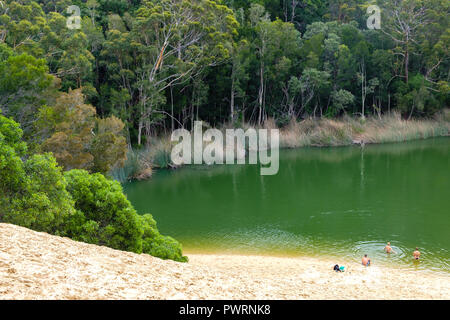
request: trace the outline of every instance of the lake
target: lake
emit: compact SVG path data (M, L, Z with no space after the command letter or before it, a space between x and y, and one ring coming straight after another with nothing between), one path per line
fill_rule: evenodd
M369 145L364 147L306 148L280 151L280 170L276 176L261 176L258 165L191 166L175 170L158 170L150 180L125 184L124 189L128 197L140 214L151 213L155 218L162 234L169 235L180 241L187 252L237 253L286 256L319 255L351 257L359 261L366 252L374 262L391 263L418 268L428 268L450 272L450 137L395 144ZM412 262L412 253L417 245L422 253L422 260L418 265ZM387 241L391 242L396 254L387 255L382 251Z

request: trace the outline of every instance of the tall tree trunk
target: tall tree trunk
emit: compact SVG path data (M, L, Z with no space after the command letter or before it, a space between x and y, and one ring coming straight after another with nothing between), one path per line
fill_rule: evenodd
M291 20L290 22L294 24L296 14L295 16L295 10L297 6L299 1L297 0L292 0L291 3Z
M390 116L391 112L391 106L390 108L391 102L391 97L389 92L388 95L388 112Z
M171 102L171 123L172 133L174 130L174 110L173 97L173 93L172 86L170 86Z
M361 65L361 91L362 103L361 118L364 119L365 117L365 107L366 89L367 91L366 82L366 71L364 62L362 62Z
M405 61L405 76L406 82L408 85L409 79L409 55L408 40L406 44Z
M264 92L264 64L261 60L260 69L260 86L258 96L259 113L258 120L258 125L261 125L262 121L263 102Z
M232 79L231 89L230 104L230 120L233 125L234 123L234 112L235 94L235 85L234 72L233 70Z
M408 117L408 120L410 120L412 116L414 109L414 103L413 103L410 113Z
M139 121L138 128L138 145L140 146L141 144L142 130L144 126L143 127L143 122L142 117Z

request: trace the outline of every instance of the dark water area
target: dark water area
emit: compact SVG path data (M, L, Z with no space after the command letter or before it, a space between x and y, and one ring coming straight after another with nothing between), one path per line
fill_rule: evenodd
M150 180L125 184L124 188L128 197L140 214L151 213L157 221L160 231L181 241L186 250L193 252L238 253L270 255L320 255L343 256L358 259L364 254L368 254L374 262L393 263L420 269L450 270L450 137L395 144L371 145L364 148L356 147L328 148L304 148L293 150L280 150L280 170L276 176L261 176L258 165L193 166L175 170L159 170ZM422 261L418 264L413 263L412 254L416 246L422 253ZM382 251L387 241L391 242L396 254L387 255Z

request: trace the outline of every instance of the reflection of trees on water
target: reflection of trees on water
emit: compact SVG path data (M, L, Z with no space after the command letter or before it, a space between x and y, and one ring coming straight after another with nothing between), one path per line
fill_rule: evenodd
M408 153L412 153L425 150L426 149L435 151L444 154L448 154L448 145L447 141L448 137L443 137L431 139L405 142L401 143L377 144L365 145L364 149L359 146L333 147L310 147L287 150L282 150L280 154L280 160L290 160L294 158L304 160L330 162L341 162L355 157L359 157L362 151L362 149L367 156L372 155L382 155L386 154L393 155L404 155Z
M361 191L364 191L364 148L361 148L361 153L360 170L360 177L361 175L360 185Z

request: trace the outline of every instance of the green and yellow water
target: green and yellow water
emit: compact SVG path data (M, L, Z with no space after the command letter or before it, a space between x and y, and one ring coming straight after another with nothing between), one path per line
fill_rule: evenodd
M368 254L374 262L390 263L422 269L450 270L450 138L440 138L398 144L372 145L364 147L316 148L305 148L281 151L279 173L273 176L261 176L259 165L192 166L176 170L160 170L148 181L128 183L124 186L126 194L139 213L151 213L157 221L161 233L173 236L183 244L184 249L190 252L236 253L270 255L322 255L351 258L359 261L363 254ZM412 253L416 246L422 253L422 259L418 265L413 262ZM396 254L387 255L382 251L387 241L391 242Z

